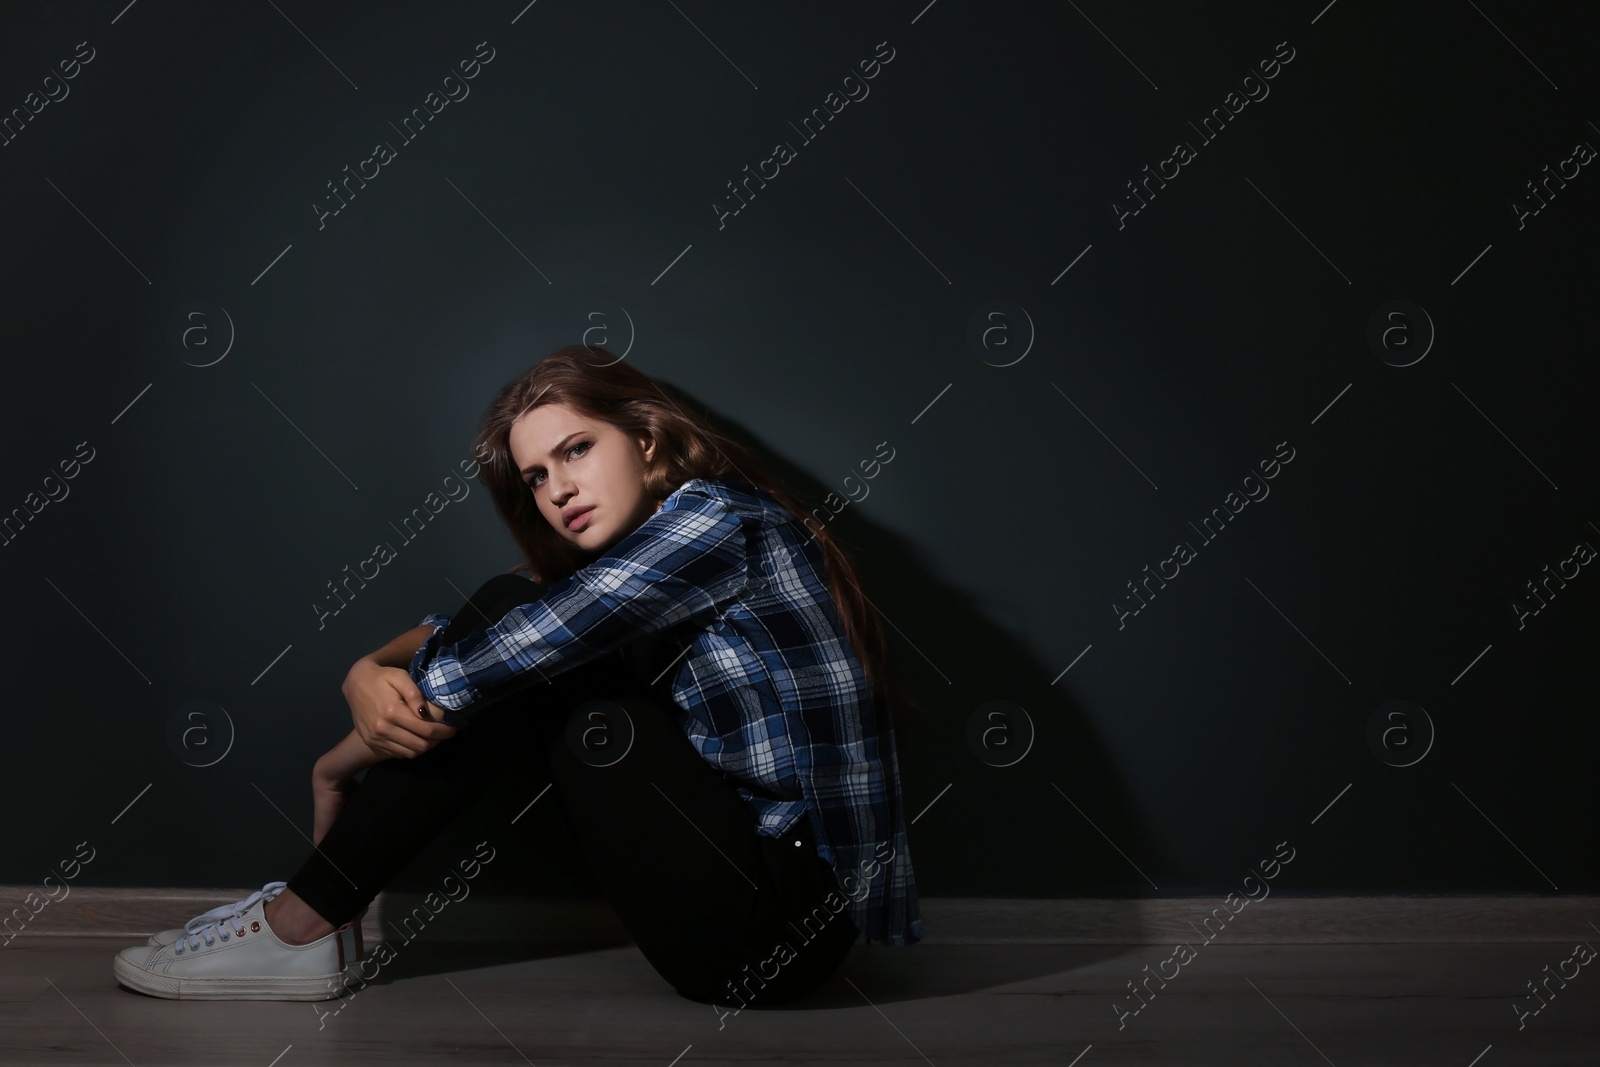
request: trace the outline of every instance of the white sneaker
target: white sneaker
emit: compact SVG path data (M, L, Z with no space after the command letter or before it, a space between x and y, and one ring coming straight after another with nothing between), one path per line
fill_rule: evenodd
M123 986L164 999L243 999L309 1001L331 999L345 994L345 966L355 963L354 930L350 923L307 945L288 945L277 937L264 918L264 901L258 900L245 907L237 916L211 921L193 931L187 931L169 946L139 945L122 950L114 960L114 975Z
M285 888L286 881L273 881L263 886L261 890L252 893L237 901L219 906L188 920L183 928L175 928L164 930L150 936L148 942L152 946L172 945L187 934L192 933L216 920L236 920L243 911L258 900L271 900Z

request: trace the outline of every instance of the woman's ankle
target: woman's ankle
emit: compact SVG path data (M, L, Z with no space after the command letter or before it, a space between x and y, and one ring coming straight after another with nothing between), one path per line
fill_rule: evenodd
M263 916L277 938L289 945L303 945L319 939L332 932L336 928L291 891L286 889L273 899L267 902L263 909Z

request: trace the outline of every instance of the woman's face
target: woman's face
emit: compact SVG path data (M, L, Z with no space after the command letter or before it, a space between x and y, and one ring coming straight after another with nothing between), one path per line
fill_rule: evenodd
M565 540L585 551L599 554L636 528L660 507L661 502L645 494L642 477L655 446L648 436L633 438L609 422L585 416L563 404L547 403L524 412L512 425L508 442L514 462L543 516Z

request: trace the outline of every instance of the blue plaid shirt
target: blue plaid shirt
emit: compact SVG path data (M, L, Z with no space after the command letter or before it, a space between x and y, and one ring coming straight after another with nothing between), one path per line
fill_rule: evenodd
M833 866L852 918L868 939L895 946L921 940L923 928L906 833L893 731L873 700L859 659L843 632L825 577L824 554L797 519L759 487L724 478L691 478L666 498L659 510L601 555L489 627L439 648L447 616L431 613L421 623L436 628L411 661L410 674L426 698L445 709L444 722L451 723L487 689L531 669L550 676L600 656L642 635L675 628L693 641L670 677L670 695L684 713L680 724L701 757L738 784L735 789L756 814L758 835L779 837L807 816L821 858Z

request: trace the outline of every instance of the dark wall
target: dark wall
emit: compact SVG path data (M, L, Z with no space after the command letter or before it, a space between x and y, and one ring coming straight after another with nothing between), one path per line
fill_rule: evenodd
M1597 524L1592 310L1597 279L1593 29L1576 8L1337 4L856 5L561 4L172 4L10 4L0 33L5 287L1 577L8 686L0 882L35 884L87 841L83 884L249 885L287 876L306 851L309 764L351 725L338 689L349 663L518 560L481 487L461 470L492 391L556 346L606 343L754 441L856 554L908 685L928 710L901 723L905 792L922 892L1003 896L1230 892L1259 860L1293 854L1278 887L1291 892L1595 892ZM557 806L507 822L549 780L533 767L495 792L473 827L549 888L585 884L582 870L556 864ZM328 587L383 543L396 557L337 611ZM396 528L433 493L446 502L409 541Z

